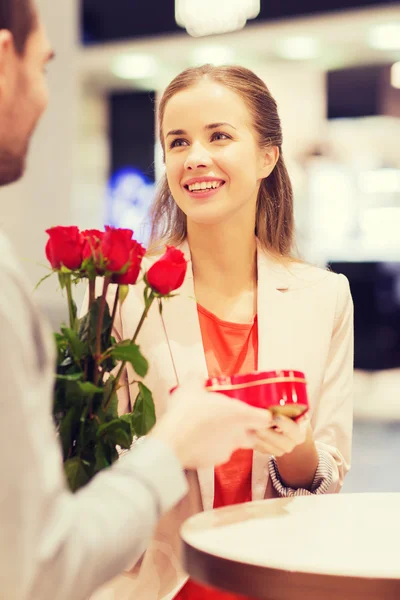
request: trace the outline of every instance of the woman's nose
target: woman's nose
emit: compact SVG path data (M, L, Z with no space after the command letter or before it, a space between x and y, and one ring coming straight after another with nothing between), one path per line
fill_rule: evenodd
M191 146L190 151L186 159L185 164L185 169L193 170L199 168L203 168L209 166L211 162L211 159L209 154L204 147L200 144L196 144Z

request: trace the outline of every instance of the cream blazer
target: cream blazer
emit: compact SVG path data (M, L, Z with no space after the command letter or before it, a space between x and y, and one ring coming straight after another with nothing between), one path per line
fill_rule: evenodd
M332 462L334 475L328 493L338 492L350 467L352 424L353 344L353 308L348 281L345 277L307 264L295 263L285 266L258 248L258 321L259 343L258 370L293 369L305 372L308 384L311 423L318 449L324 451ZM146 552L138 564L102 588L92 599L98 600L172 600L187 579L180 562L180 526L190 516L202 510L212 509L214 494L214 473L212 468L188 473L190 491L187 497L176 507L163 517ZM188 374L196 372L206 377L207 371L195 298L189 247L185 242L181 248L189 261L187 275L177 297L164 302L163 317L179 380L183 380ZM177 383L157 305L154 303L141 332L138 342L151 367L143 382L152 390L158 418L168 409L169 390ZM124 339L132 336L143 309L143 285L137 285L131 291L116 320L116 335ZM252 479L252 496L254 500L278 496L268 475L269 456L254 452ZM120 391L119 411L123 413L130 411L137 393L135 383ZM128 370L128 382L138 378ZM115 293L112 289L109 300L112 304Z

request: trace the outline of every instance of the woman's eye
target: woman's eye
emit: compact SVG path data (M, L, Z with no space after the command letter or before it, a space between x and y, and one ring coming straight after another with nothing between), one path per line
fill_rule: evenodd
M212 140L217 140L215 141L231 139L228 135L222 132L214 132L212 136Z
M187 144L186 140L180 139L175 139L170 143L170 147L171 149L176 147L180 147Z

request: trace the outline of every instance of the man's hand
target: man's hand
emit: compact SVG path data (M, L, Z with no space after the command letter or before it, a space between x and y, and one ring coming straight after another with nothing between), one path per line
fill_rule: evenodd
M251 407L241 402L216 393L207 392L204 387L204 381L199 381L195 376L193 381L182 384L172 395L168 412L157 423L150 435L161 440L172 448L184 468L191 469L216 466L227 462L234 451L240 448L253 448L256 440L256 432L264 430L272 425L272 417L269 411Z

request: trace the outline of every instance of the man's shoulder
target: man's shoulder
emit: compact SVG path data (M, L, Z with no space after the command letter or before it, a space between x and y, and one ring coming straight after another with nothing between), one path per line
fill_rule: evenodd
M23 313L30 313L31 305L25 286L25 279L17 257L11 243L4 233L0 231L0 287L1 291L0 298L0 311L2 315L11 318L13 314L18 313L21 317Z
M0 329L4 334L1 340L2 348L9 348L12 343L14 349L19 346L21 363L26 368L34 366L35 372L42 372L52 358L52 348L49 344L52 336L48 337L48 329L31 296L29 288L26 283L26 278L11 244L4 234L0 232Z
M21 277L21 269L13 247L10 241L6 235L0 230L0 276L5 276L9 277L14 275L14 277Z

